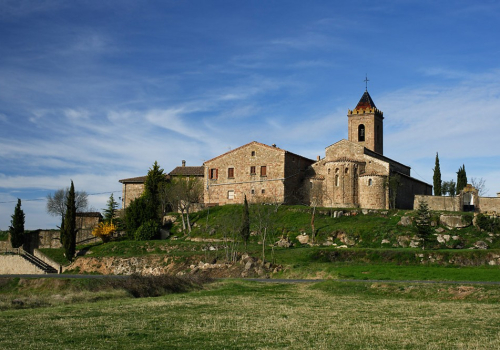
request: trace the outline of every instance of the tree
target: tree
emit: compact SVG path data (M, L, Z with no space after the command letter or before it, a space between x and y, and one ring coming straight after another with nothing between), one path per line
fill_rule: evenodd
M194 203L199 203L203 194L203 183L198 178L189 176L191 177L175 177L170 183L166 185L163 191L163 194L173 210L180 211L182 220L183 232L187 229L190 234L191 232L191 225L189 215L191 211L191 208Z
M152 207L154 207L156 211L158 218L160 214L159 210L160 208L160 190L162 185L166 180L164 170L160 168L160 167L156 160L153 165L149 170L144 184L144 196L148 197L152 202Z
M466 187L467 183L467 178L466 174L465 167L463 164L462 167L460 167L457 173L456 193L458 194Z
M125 221L127 233L130 238L134 238L135 231L145 223L150 220L154 220L158 221L158 216L156 210L153 206L152 202L148 196L141 196L131 201L125 212Z
M71 184L66 201L66 212L64 217L63 226L61 229L61 238L65 253L66 258L70 261L72 261L74 257L76 250L76 235L77 231L76 226L76 196L73 181L71 181Z
M12 216L11 225L9 229L11 244L13 248L17 248L23 245L24 241L24 233L25 215L21 207L21 199L18 199L18 201Z
M244 199L244 204L243 209L242 222L240 232L240 234L245 244L245 248L246 248L250 235L250 227L249 208L247 199L245 194Z
M425 249L426 243L428 243L432 234L432 230L430 217L430 213L428 205L426 201L422 200L419 204L415 221L415 225L418 237L423 241L422 245L422 249Z
M441 196L442 194L442 187L441 178L440 165L439 160L438 153L436 153L435 166L433 170L434 172L433 178L434 194L436 196Z
M475 177L471 178L471 182L472 186L478 190L478 195L480 196L484 196L487 194L488 190L485 186L485 180L482 178L473 178Z
M453 179L449 181L443 181L442 184L442 195L446 195L448 194L449 196L454 197L456 193L456 184L454 180Z
M108 208L104 209L104 221L107 222L111 222L115 215L117 207L118 207L118 203L114 200L113 193L112 193L107 203L107 207Z
M52 196L51 194L47 195L47 202L46 209L49 214L53 216L58 216L64 218L66 211L66 200L68 196L69 188L64 188L56 191ZM86 210L88 206L88 194L84 191L76 191L75 194L75 204L77 212L82 212Z

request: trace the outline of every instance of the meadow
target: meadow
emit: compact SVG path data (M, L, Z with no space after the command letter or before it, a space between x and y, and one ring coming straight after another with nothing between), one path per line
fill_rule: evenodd
M155 297L134 298L129 294L120 292L109 298L91 300L80 299L70 303L63 301L67 292L58 290L59 300L49 307L11 308L0 312L0 347L7 349L44 349L48 348L71 349L333 349L494 349L500 347L500 323L499 312L500 290L497 286L447 285L440 284L426 285L411 283L344 283L332 281L299 284L261 283L238 280L227 280L207 284L201 289Z

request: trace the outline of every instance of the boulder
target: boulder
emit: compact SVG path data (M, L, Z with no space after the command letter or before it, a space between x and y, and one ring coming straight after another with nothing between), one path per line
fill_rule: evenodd
M474 247L478 249L488 249L488 244L487 246L486 242L482 241L478 241L474 243Z
M293 246L293 244L289 239L288 237L281 237L281 239L274 244L277 245L279 247L289 248L289 247Z
M298 241L302 244L307 244L309 241L309 235L305 234L301 234L296 237Z
M446 226L449 228L463 228L467 227L471 225L471 221L470 223L469 220L464 220L462 215L448 215L442 214L440 217L440 222L441 224Z
M410 217L406 216L402 216L400 220L397 225L406 226L410 226L412 223L412 219Z

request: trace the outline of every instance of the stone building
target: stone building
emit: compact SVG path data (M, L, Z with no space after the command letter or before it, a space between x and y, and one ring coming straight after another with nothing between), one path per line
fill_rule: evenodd
M290 204L303 202L301 191L302 183L308 168L315 161L284 150L274 145L270 146L254 141L205 162L205 180L204 199L205 205L218 205L243 203L245 194L249 201L259 200Z
M383 155L383 114L375 105L369 93L365 91L354 110L348 110L348 140L341 140L325 148L325 157L312 165L304 185L304 189L308 194L309 202L314 205L329 207L358 207L372 209L388 209L393 206L397 208L413 208L414 194L431 194L432 186L410 176L410 167L402 164Z
M119 180L120 183L122 183L122 210L129 206L130 202L137 198L141 196L144 191L144 184L147 176L141 176L137 177ZM186 166L186 161L182 159L182 166L178 166L169 173L165 175L168 182L171 178L179 177L193 177L198 178L200 182L203 182L204 170L204 166Z

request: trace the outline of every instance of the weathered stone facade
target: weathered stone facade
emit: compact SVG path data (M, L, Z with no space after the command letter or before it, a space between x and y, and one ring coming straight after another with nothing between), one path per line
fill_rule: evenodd
M430 194L433 187L410 176L410 167L383 156L383 113L376 108L369 94L365 92L354 111L348 110L348 129L349 140L342 140L326 148L325 157L312 165L304 188L308 190L309 202L314 205L329 207L358 207L370 209L388 209L392 206L399 208L412 208L414 194Z
M305 175L306 170L314 161L279 148L274 145L270 146L255 141L250 143L205 162L205 178L204 201L206 205L218 205L243 203L245 194L248 201L269 201L279 203L297 203L301 201L300 187Z

